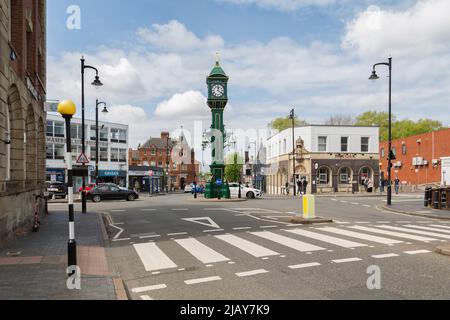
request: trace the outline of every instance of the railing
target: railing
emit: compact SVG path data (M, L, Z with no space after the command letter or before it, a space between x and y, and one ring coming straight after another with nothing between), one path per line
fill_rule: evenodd
M450 210L450 188L432 188L428 187L430 188L426 188L425 193L424 206L427 207L440 210Z

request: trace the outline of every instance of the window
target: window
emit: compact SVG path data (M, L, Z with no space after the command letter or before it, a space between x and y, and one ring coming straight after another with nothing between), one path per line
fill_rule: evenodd
M119 141L119 129L111 128L111 135L110 133L111 138L111 142L115 142L118 143Z
M54 122L54 136L57 137L62 137L66 136L64 134L65 129L64 122Z
M351 170L348 168L341 168L339 176L339 184L348 184L350 183L351 175Z
M54 159L54 145L52 144L47 144L46 147L46 158L49 159Z
M95 147L91 147L91 150L90 155L91 159L89 160L93 161L96 161L96 149Z
M393 147L392 150L393 155L396 157L397 155L397 151L395 147Z
M118 149L113 148L112 147L110 151L111 157L111 162L118 162L119 160L119 153Z
M154 148L151 149L151 154L152 156L156 155L156 149Z
M288 140L284 139L283 144L283 154L286 154L287 152L287 141Z
M162 161L158 161L158 167L163 167L163 162Z
M59 160L64 160L65 158L65 145L63 144L55 144L54 147L54 159Z
M348 152L348 139L350 138L346 137L341 137L341 152Z
M122 143L127 143L127 131L123 129L120 129L119 132L119 142Z
M111 162L127 162L127 151L128 150L124 149L111 148Z
M384 158L385 156L385 149L383 148L381 148L381 157Z
M100 161L104 162L108 162L108 148L104 147L101 147L100 150Z
M318 151L321 152L326 152L327 150L327 137L323 136L322 136L318 138Z
M156 166L156 162L155 161L151 161L151 166L154 167Z
M406 144L403 144L402 147L402 154L405 155L407 154L407 148Z
M81 125L79 124L71 124L71 138L74 139L80 139L82 138L82 134Z
M90 129L90 140L95 141L96 139L96 126L91 126Z
M161 157L163 154L163 149L160 149L160 153L159 153Z
M369 137L362 137L361 140L361 152L369 152Z
M127 162L127 150L125 149L119 149L119 162Z
M177 165L175 161L173 164L173 169L177 170L175 169L177 169Z
M53 132L53 121L47 121L46 124L46 136L51 137L53 137L54 133Z
M104 127L100 129L100 141L102 141L107 142L108 140L108 128Z
M72 159L73 163L75 163L79 155L81 154L82 150L82 146L80 145L76 146L78 145L72 145ZM92 147L91 150L93 149Z
M323 167L319 169L319 185L329 185L330 179L330 172L328 168L324 167Z

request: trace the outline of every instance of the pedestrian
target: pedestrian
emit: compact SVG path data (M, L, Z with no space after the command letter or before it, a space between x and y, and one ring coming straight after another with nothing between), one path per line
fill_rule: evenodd
M367 185L367 191L368 193L372 193L373 192L373 188L374 186L372 181L369 177L366 181Z
M304 178L302 183L302 187L303 193L305 196L307 193L308 182L306 178Z
M385 180L386 179L382 178L380 180L380 192L383 193L385 189Z
M362 181L362 183L366 192L368 191L367 188L367 184L368 186L367 181L368 183L367 179L369 178L365 177L364 177Z
M286 193L288 196L290 192L289 188L290 190L289 182L286 182L285 185Z
M399 194L400 180L397 176L394 181L395 191L395 193L398 195Z
M297 188L298 194L302 195L302 189L303 191L302 186L302 182L299 178L297 181Z

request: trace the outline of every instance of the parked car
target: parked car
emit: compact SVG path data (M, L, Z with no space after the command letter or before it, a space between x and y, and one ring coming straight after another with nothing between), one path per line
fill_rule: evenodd
M90 191L87 195L87 199L91 200L94 202L100 202L104 200L122 200L133 201L139 198L139 194L134 191L111 184L103 184L96 187Z
M88 192L92 190L92 189L96 187L96 184L92 183L93 184L87 184L85 187L85 191ZM83 189L81 186L79 189L80 194L81 193Z
M184 193L188 193L192 192L193 186L191 185L186 185L184 189Z
M49 196L52 197L61 197L65 198L67 196L68 192L68 188L66 184L61 182L55 182L46 182L46 192L47 190Z
M191 193L193 194L195 193L199 194L203 194L204 193L204 189L203 185L198 185L195 187L192 183L191 187L192 189Z
M262 196L262 191L254 188L246 187L247 186L241 184L241 196L246 198L249 199L261 198ZM230 183L229 185L230 189L231 197L236 198L238 197L239 191L239 183Z

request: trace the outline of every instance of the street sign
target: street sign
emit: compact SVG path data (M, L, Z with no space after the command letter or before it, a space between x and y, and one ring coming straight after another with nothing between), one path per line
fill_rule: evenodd
M223 180L219 179L216 181L216 185L221 186L222 185L222 181Z
M81 153L77 159L76 163L79 164L88 164L90 162L86 155L83 153Z

